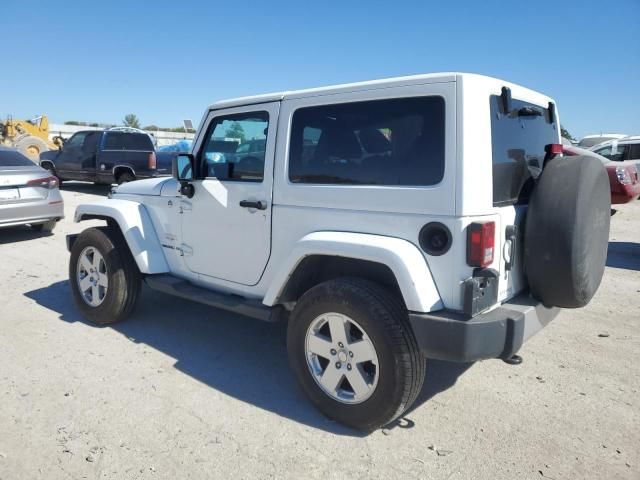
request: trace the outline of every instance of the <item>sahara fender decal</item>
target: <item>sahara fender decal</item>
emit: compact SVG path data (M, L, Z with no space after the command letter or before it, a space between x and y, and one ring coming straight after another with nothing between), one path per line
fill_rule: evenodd
M387 265L394 273L408 310L419 312L427 312L442 309L443 304L437 290L429 268L423 256L415 245L403 239L377 235L326 231L308 234L295 244L290 255L276 273L264 298L263 303L269 306L274 305L284 289L289 278L301 261L306 257L312 255L330 255L371 261Z
M74 221L79 222L88 217L96 216L112 219L117 222L132 253L141 273L152 274L169 272L169 268L152 222L146 209L142 204L133 201L116 199L105 199L98 201L79 205L75 211Z

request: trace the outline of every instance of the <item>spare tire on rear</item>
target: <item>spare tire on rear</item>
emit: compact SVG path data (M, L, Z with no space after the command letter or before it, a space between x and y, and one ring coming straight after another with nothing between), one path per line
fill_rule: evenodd
M604 272L609 238L611 200L608 176L599 159L587 156L572 156L553 159L546 165L533 191L529 203L524 234L524 263L531 294L545 305L568 308L584 307L593 297L599 286Z

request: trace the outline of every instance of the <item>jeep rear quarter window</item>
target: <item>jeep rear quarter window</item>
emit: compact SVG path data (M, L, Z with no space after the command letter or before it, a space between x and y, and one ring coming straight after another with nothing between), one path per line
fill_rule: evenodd
M104 150L126 150L150 152L154 150L153 144L149 136L145 134L139 133L113 132L107 132L104 144Z
M289 164L289 180L294 183L381 185L394 186L426 186L438 184L444 176L445 118L445 103L443 98L438 96L370 101L300 108L293 114Z
M545 108L512 98L509 113L504 110L501 96L493 95L490 99L492 138L493 177L493 206L501 206L527 202L535 180L541 173L545 156L545 145L559 143L555 114L552 124L549 120L549 112Z

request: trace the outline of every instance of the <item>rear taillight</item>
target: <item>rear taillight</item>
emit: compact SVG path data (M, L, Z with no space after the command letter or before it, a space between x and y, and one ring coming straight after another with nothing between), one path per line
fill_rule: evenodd
M151 152L149 155L148 160L148 168L151 169L156 169L157 164L155 152Z
M495 236L495 222L479 222L470 224L467 228L468 241L467 246L467 264L470 266L483 268L493 263L494 256Z
M59 182L57 177L51 176L49 177L45 177L28 181L26 186L35 187L40 187L50 189L59 188Z
M561 144L547 144L545 147L545 154L544 163L545 163L553 159L557 156L563 154L563 145Z
M545 150L548 154L555 155L562 154L563 152L563 145L561 144L550 144L546 145Z
M619 182L624 185L629 185L633 183L633 180L628 168L620 166L616 167L616 175Z

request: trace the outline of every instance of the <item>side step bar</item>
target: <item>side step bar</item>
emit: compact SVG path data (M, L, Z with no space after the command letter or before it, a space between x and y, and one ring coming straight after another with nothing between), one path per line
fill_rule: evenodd
M144 278L145 283L151 288L158 291L200 303L230 311L265 321L278 321L278 315L273 315L274 309L266 306L256 300L252 300L236 295L214 292L197 286L185 280L170 275L160 274L148 275Z

